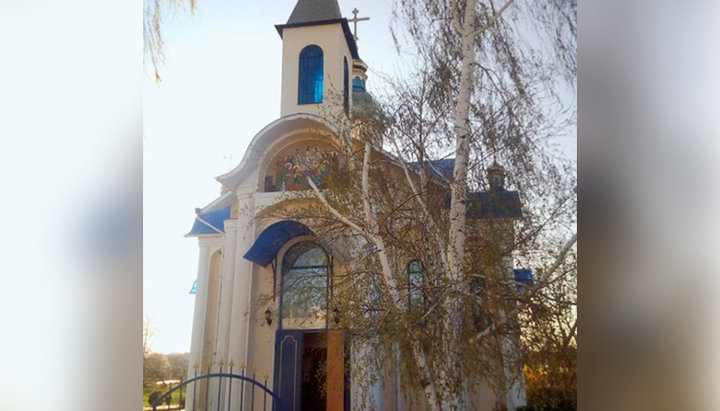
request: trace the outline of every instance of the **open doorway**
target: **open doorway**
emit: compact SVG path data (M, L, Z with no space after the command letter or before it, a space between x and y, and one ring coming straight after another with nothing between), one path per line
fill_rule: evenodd
M303 334L302 380L301 385L301 409L309 411L327 411L327 406L327 333L323 332L309 333Z

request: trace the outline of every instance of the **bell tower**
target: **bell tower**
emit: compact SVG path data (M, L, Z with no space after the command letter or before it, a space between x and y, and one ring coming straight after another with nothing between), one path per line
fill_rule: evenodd
M352 80L348 72L352 70L353 60L359 58L355 41L348 25L348 20L341 15L337 0L298 0L286 24L275 26L283 41L281 92L281 117L298 113L308 113L330 118L348 113L352 103Z

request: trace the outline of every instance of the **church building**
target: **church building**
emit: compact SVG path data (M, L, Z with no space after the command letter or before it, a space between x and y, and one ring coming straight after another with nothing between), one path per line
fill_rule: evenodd
M286 23L274 26L282 40L282 55L280 117L256 133L241 160L231 171L216 178L221 186L221 195L196 212L194 224L187 236L198 238L199 260L188 376L233 367L233 372L253 375L281 398L283 410L354 410L363 408L355 402L360 389L376 390L374 408L381 410L413 410L392 372L369 388L362 388L353 378L353 363L343 329L332 320L333 314L327 297L334 273L343 270L341 260L315 240L312 228L297 221L260 218L268 207L282 205L286 193L308 189L303 172L297 166L299 152L313 155L314 174L321 180L337 172L339 139L350 123L337 120L365 114L374 101L366 90L367 66L360 58L355 38L347 18L342 17L337 0L299 0ZM241 402L249 410L249 395L236 387L229 396L224 385L187 390L187 410L222 409L240 409ZM307 307L290 285L309 273L324 291L324 312L319 315ZM509 206L500 210L474 210L479 219L488 212L509 220L520 216L520 204L517 191L502 191L503 200ZM502 190L503 170L498 166L491 171L494 186ZM481 408L492 410L497 400L489 389ZM509 406L524 404L524 391L519 393L506 402Z

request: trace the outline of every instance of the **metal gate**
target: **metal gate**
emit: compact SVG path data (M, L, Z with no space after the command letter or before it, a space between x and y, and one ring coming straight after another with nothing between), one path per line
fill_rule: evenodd
M205 375L197 375L197 369L194 376L184 381L165 393L153 403L153 411L164 402L166 398L176 391L185 389L187 393L193 392L191 404L185 404L188 411L202 410L211 411L208 407L210 395L217 395L216 399L217 405L212 407L216 411L231 410L231 403L233 388L240 391L240 398L239 405L235 409L243 411L248 404L248 410L257 410L262 403L262 410L281 410L280 397L267 387L267 379L262 383L255 379L255 374L246 377L244 368L241 374L233 374L233 367L229 367L228 372L223 372L222 365L217 373L211 373L209 369ZM217 381L217 392L210 392L210 381ZM201 404L198 404L198 394L204 394Z

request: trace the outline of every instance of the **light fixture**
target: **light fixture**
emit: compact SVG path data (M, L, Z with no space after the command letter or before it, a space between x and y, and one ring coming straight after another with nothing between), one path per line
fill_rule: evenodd
M270 309L267 309L264 314L265 314L265 319L268 325L271 325L272 323L272 313Z
M339 325L341 318L340 319L341 310L336 306L333 311L334 315L334 321L336 325Z

